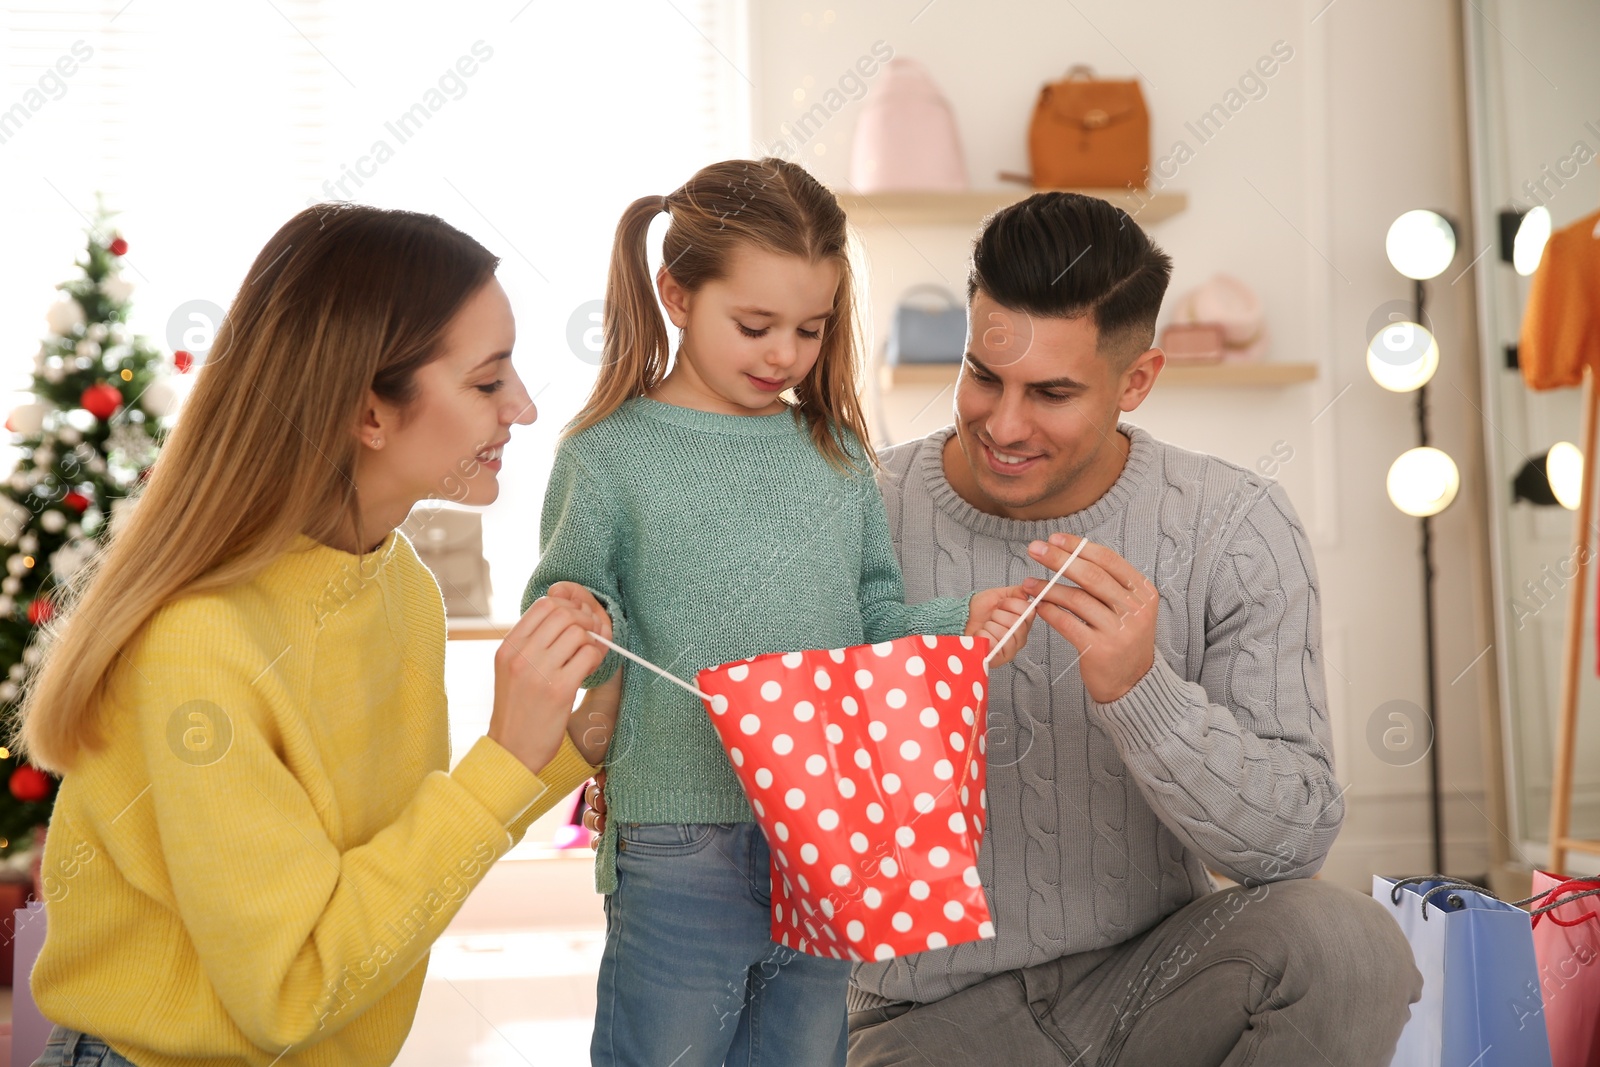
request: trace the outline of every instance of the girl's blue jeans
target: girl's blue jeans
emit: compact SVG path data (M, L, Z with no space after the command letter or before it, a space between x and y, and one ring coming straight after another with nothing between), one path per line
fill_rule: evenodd
M622 824L618 826L617 890L606 898L607 937L599 972L597 1017L590 1056L597 1067L845 1067L847 1037L845 1000L850 963L804 955L770 941L769 848L757 824Z
M32 1067L137 1067L132 1062L119 1054L102 1040L75 1030L56 1025L52 1030L42 1054L34 1063Z

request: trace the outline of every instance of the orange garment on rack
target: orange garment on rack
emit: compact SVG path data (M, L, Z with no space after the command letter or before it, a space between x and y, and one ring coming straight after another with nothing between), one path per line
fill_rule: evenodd
M1528 387L1538 390L1581 385L1585 366L1600 372L1600 262L1600 212L1592 213L1553 233L1546 244L1532 282L1520 330L1518 361ZM1586 455L1584 477L1592 477Z
M1581 385L1584 366L1600 367L1600 236L1600 212L1595 212L1553 233L1546 244L1531 284L1520 332L1518 361L1528 387L1539 390Z

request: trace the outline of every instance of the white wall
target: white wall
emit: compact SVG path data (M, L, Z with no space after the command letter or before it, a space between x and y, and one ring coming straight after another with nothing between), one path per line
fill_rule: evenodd
M1387 700L1425 703L1419 526L1389 505L1383 483L1390 462L1415 442L1410 398L1384 392L1369 380L1363 365L1368 319L1386 301L1410 298L1409 283L1390 268L1382 247L1387 226L1404 209L1427 206L1469 219L1458 17L1448 0L1396 4L1359 0L1194 5L1173 0L1131 6L1095 0L1064 5L944 0L824 6L796 0L758 4L752 48L755 141L769 144L879 40L924 64L950 100L963 138L973 187L993 187L999 170L1027 171L1025 133L1037 89L1076 62L1089 62L1104 76L1140 75L1152 114L1153 154L1159 159L1182 138L1195 153L1167 187L1188 193L1189 210L1152 228L1153 237L1175 258L1174 296L1223 269L1260 291L1269 312L1273 360L1318 362L1318 381L1284 389L1158 389L1133 418L1162 438L1249 465L1282 440L1295 450L1280 476L1310 530L1320 571L1338 773L1348 787L1349 816L1324 876L1359 887L1372 873L1430 870L1426 760L1398 769L1378 760L1365 738L1368 719ZM1445 357L1433 389L1433 437L1461 466L1466 485L1456 504L1435 522L1447 869L1467 875L1487 869L1490 854L1478 720L1492 693L1492 654L1466 669L1490 641L1471 275L1460 277L1489 238L1465 235L1455 265L1431 286L1430 309ZM873 305L880 325L896 293L921 280L962 289L970 233L931 227L907 227L870 239ZM1211 107L1280 39L1295 53L1215 137L1202 145L1183 125ZM851 102L804 147L802 159L823 181L842 186L859 103ZM936 391L891 396L897 437L924 434L948 422L949 394L911 422Z

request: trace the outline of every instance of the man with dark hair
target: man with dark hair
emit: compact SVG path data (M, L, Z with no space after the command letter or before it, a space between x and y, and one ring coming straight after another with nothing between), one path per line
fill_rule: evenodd
M975 241L969 285L969 346L955 393L955 425L885 451L882 482L909 603L976 587L1024 584L1032 597L1083 538L1090 542L1047 597L1026 647L990 687L987 823L977 868L995 920L995 938L857 966L850 995L851 1067L903 1064L1296 1064L1385 1065L1422 985L1399 927L1370 898L1313 880L1343 820L1342 792L1334 777L1321 645L1319 590L1309 544L1285 492L1264 473L1294 454L1281 442L1261 473L1162 443L1117 416L1140 406L1166 361L1151 341L1172 264L1122 210L1090 196L1041 192L992 216ZM1208 869L1238 883L1216 891Z

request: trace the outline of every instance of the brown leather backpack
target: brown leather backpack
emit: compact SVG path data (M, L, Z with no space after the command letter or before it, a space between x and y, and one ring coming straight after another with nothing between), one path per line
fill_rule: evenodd
M1071 67L1064 79L1042 87L1030 127L1029 142L1033 186L1039 188L1144 188L1150 160L1149 115L1137 80L1107 80L1094 78L1092 69L1082 64Z

